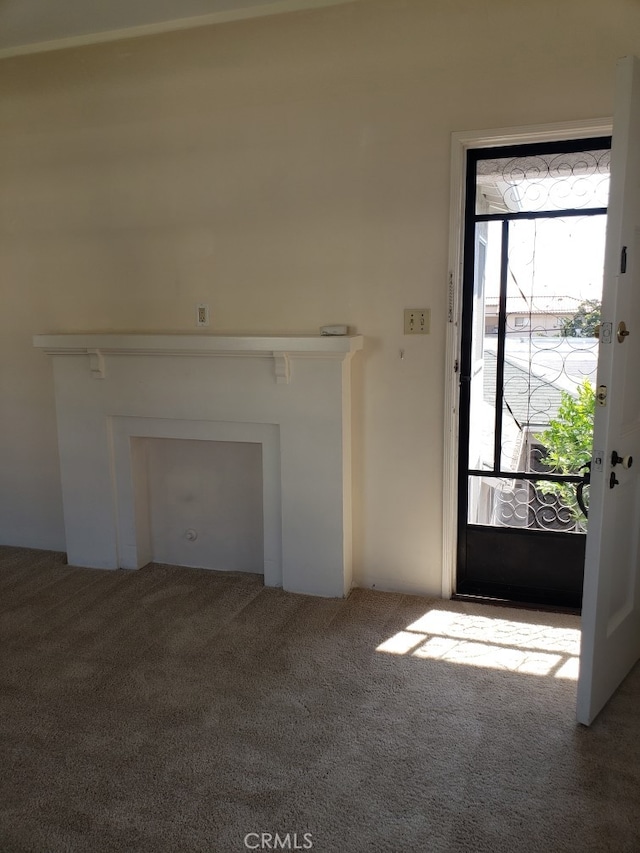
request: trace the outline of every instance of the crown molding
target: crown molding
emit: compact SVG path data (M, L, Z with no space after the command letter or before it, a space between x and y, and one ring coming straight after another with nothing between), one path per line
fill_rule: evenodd
M11 47L0 48L0 59L61 50L172 32L299 11L304 11L356 2L359 0L275 0L268 4L215 12L204 15L181 18L158 22L61 38Z

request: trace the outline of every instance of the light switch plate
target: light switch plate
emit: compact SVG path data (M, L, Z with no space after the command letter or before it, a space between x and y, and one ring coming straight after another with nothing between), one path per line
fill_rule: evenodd
M430 330L430 309L426 308L420 309L404 309L404 334L429 334Z

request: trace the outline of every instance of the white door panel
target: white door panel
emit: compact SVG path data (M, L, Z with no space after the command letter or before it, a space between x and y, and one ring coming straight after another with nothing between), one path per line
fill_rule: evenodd
M596 406L594 433L594 461L591 480L589 524L586 548L582 643L577 712L579 723L590 724L640 656L640 63L632 56L618 62L616 85L616 104L613 129L611 185L608 213L598 386L606 386L606 406ZM614 450L620 457L633 456L636 463L629 468L611 462ZM619 341L617 334L620 322L625 322L629 334Z

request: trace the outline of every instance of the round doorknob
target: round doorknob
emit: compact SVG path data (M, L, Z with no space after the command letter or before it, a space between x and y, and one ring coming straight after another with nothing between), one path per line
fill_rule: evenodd
M625 456L621 456L614 450L611 455L611 465L615 467L616 465L621 464L624 469L628 469L632 467L633 461L633 457L630 455Z

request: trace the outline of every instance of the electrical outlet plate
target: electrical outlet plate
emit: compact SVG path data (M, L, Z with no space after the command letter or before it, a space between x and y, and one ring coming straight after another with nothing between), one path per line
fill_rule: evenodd
M404 334L429 334L430 330L430 309L424 308L420 309L404 309Z
M209 312L209 305L206 303L200 303L196 305L196 325L199 327L205 327L209 326L210 321Z

